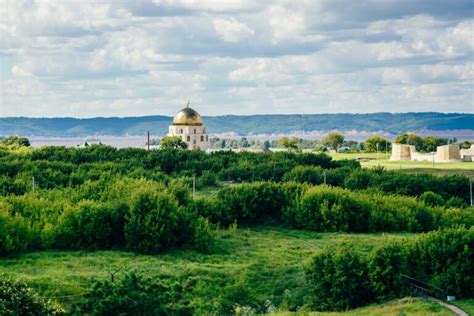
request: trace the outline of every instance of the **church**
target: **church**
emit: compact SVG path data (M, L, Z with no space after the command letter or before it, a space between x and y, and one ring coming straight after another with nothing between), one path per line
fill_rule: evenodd
M210 148L209 137L207 133L207 130L203 123L202 117L198 112L193 109L189 107L189 101L185 108L184 108L174 117L172 125L169 128L168 136L179 136L182 140L188 144L188 149L199 150L205 151Z

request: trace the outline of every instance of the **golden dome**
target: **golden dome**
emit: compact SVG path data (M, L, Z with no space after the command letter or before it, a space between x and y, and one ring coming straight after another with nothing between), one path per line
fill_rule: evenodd
M173 125L198 126L204 125L201 117L199 113L193 109L189 107L187 107L183 109L178 113L177 113L173 120Z

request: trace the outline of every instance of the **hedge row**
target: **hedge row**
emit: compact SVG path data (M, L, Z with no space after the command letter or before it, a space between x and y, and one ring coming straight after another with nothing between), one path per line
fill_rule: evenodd
M213 222L227 225L235 221L245 224L258 224L271 222L281 224L291 228L319 231L373 232L382 231L408 231L415 232L428 231L442 227L450 227L457 224L474 225L474 212L470 209L445 209L441 207L433 207L410 197L355 192L345 189L326 186L312 186L292 182L280 183L259 182L241 184L225 188L219 191L216 199L204 199L196 202L198 206L198 211Z
M364 255L357 251L350 245L343 245L333 248L327 248L313 258L306 270L306 278L310 289L309 304L313 310L343 310L357 307L374 302L381 302L413 293L413 289L407 277L412 278L430 285L428 294L442 298L448 295L455 295L459 298L472 298L474 294L474 228L468 229L461 227L429 232L412 241L394 242L376 248L368 255Z

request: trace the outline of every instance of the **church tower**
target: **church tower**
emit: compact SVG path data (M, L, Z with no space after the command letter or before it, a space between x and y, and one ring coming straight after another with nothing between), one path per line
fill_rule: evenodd
M181 137L182 140L188 144L188 149L196 149L205 151L210 148L209 138L207 132L207 130L203 123L202 119L199 113L193 109L189 107L189 100L186 107L182 109L179 113L177 113L173 120L173 124L169 128L168 136L176 136Z

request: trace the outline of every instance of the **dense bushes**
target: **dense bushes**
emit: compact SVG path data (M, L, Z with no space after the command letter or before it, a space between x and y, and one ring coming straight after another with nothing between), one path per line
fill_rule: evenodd
M440 196L443 200L447 200L452 197L457 197L462 199L466 205L469 200L469 179L463 176L455 175L440 177L428 174L407 174L391 171L385 171L382 169L357 169L350 173L344 181L344 187L353 190L377 190L381 192L413 196L420 196L425 192L430 191Z
M414 232L427 231L441 227L448 227L458 224L474 225L474 215L470 209L462 210L457 209L447 210L430 206L409 197L353 192L344 189L325 186L318 186L312 187L291 182L282 184L263 182L237 185L222 189L219 193L215 201L207 200L198 202L203 215L208 216L212 221L227 225L235 221L246 224L256 224L266 222L278 223L293 228L321 231L374 232L381 231L410 231Z
M354 249L344 246L330 251L325 251L314 257L307 271L306 275L309 287L309 304L313 309L322 310L343 310L364 305L370 300L371 296L367 265Z
M81 301L73 306L73 313L80 315L84 314L93 315L191 315L191 309L184 304L177 304L181 297L182 290L179 285L174 284L170 284L161 280L154 280L132 272L120 277L115 282L107 280L95 282L90 290Z
M188 190L182 183L173 182L166 185L145 179L111 178L106 181L89 181L74 189L62 190L51 190L0 199L0 255L8 255L35 249L125 249L137 252L152 253L172 248L189 247L202 251L211 250L214 239L214 229L205 218L199 215L192 203Z
M30 232L22 217L18 215L16 216L10 216L6 210L0 208L0 256L5 256L10 254L15 253L21 252L26 250L30 243L31 237Z
M428 294L440 296L453 295L460 297L473 297L474 289L474 228L467 229L459 227L427 233L412 241L394 242L383 245L375 249L367 256L357 252L347 245L343 245L336 248L327 248L315 256L307 268L306 276L310 291L309 304L313 309L324 310L341 310L357 307L372 301L383 301L405 295L413 290L404 275L438 288L442 289L442 293L434 291Z
M99 203L85 200L80 202L76 207L68 207L61 216L57 225L53 230L53 246L62 249L104 249L121 248L124 243L124 232L125 218L128 213L128 205L121 203L114 205L107 203Z
M28 287L25 283L16 281L11 281L0 275L0 315L8 316L27 315L56 315L61 314L65 311L58 306L41 298L34 290Z

